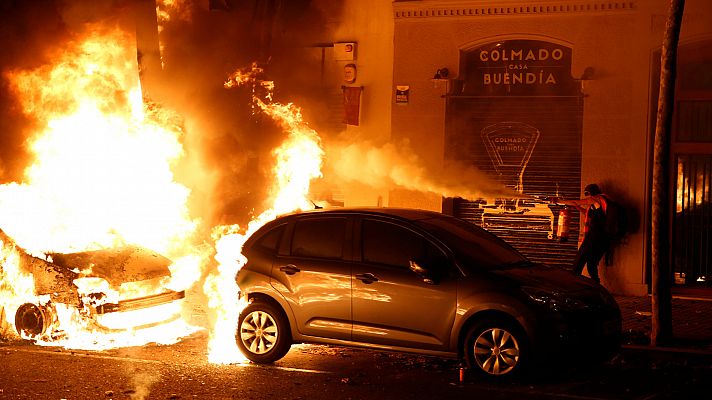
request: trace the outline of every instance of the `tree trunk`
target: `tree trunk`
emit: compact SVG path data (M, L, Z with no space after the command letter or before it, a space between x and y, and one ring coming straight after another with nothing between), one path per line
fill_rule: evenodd
M669 176L670 166L670 137L675 97L676 62L678 42L684 7L684 0L670 0L670 8L661 53L661 71L654 145L654 158L652 204L652 316L651 346L669 345L673 337L672 326L672 309L669 229L670 223L670 194L669 190L670 182Z

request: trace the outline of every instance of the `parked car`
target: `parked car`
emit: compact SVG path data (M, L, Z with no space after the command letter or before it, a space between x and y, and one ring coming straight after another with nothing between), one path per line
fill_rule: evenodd
M248 260L236 277L241 293L250 303L239 315L236 342L247 358L256 363L271 363L283 357L293 343L304 342L341 345L464 359L469 367L490 378L504 379L558 355L565 355L568 362L615 354L619 347L621 335L621 315L618 305L605 288L585 277L577 276L566 270L533 263L498 237L464 220L430 211L387 208L339 208L309 211L282 216L263 226L246 241L242 251Z
M21 338L35 341L39 340L49 342L66 337L66 333L61 325L59 317L61 310L74 310L87 329L108 333L146 328L170 322L180 318L180 306L186 292L169 289L171 260L151 250L135 246L129 246L85 252L47 254L47 259L32 256L15 244L9 236L0 229L0 244L5 245L5 252L12 248L17 252L21 272L31 274L35 292L31 300L19 305L15 313L14 327Z

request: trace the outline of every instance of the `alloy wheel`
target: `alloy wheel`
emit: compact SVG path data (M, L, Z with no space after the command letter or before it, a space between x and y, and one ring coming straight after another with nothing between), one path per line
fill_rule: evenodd
M274 346L277 341L279 333L277 325L271 315L263 311L256 310L247 315L244 319L240 327L240 337L246 348L251 352L255 354L264 354L270 351Z
M485 372L492 375L502 375L511 372L516 366L519 361L520 351L519 344L516 339L511 333L504 329L498 328L490 328L483 331L476 339L474 343L474 357L479 367Z

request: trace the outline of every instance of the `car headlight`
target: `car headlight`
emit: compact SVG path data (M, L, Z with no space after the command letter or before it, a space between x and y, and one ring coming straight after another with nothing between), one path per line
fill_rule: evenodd
M579 311L588 308L588 305L582 301L568 296L560 292L543 290L539 288L525 287L521 287L525 294L537 304L544 306L556 312L569 311Z

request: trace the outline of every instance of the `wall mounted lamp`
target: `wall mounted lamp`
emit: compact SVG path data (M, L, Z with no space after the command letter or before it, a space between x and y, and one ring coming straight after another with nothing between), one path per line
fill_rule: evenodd
M451 83L453 79L450 76L450 71L445 67L436 70L435 74L431 80L434 88L438 88L444 85L446 94L449 94L451 87Z
M587 84L587 82L594 79L595 71L594 67L589 66L584 69L579 79L581 91L584 95L584 96L588 96L584 92L586 88Z

